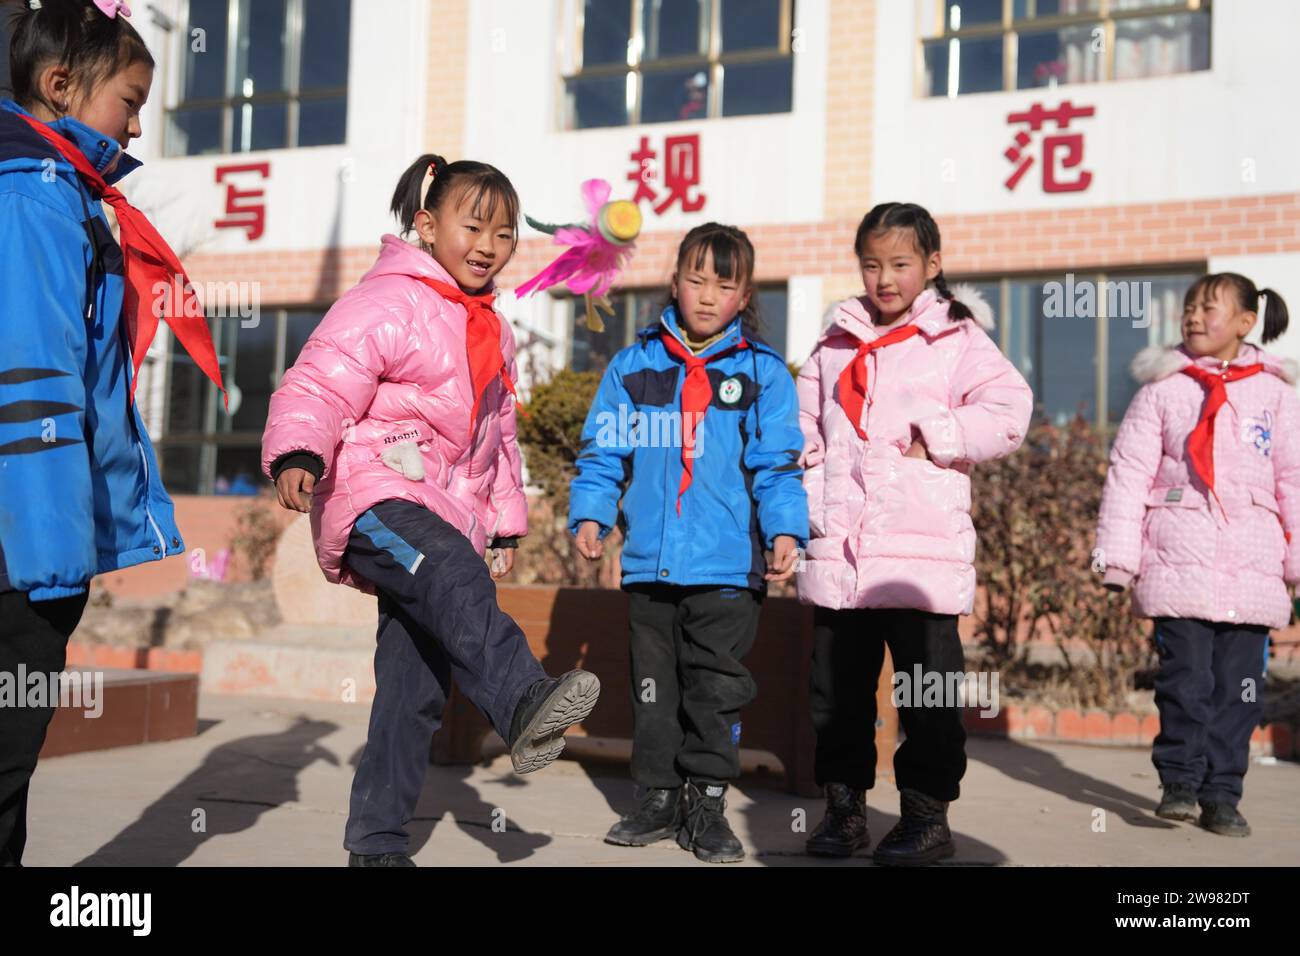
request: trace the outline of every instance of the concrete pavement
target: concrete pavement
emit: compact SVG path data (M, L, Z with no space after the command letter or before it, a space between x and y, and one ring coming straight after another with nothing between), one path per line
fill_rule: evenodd
M194 738L46 759L39 766L31 788L27 865L264 866L287 865L339 866L347 861L341 842L351 779L365 736L368 704L321 703L206 694L200 701L200 734ZM951 865L1275 866L1300 864L1300 765L1290 762L1251 765L1242 807L1255 835L1237 841L1153 818L1158 786L1147 751L976 739L969 744L970 767L950 816L959 849ZM431 767L412 829L414 858L419 865L499 865L706 866L668 841L642 850L604 845L603 833L634 800L625 765L597 760L563 760L535 775L515 776L504 756L483 767ZM827 863L802 856L803 839L821 818L822 802L782 792L770 779L746 778L730 793L728 815L750 854L745 866L869 866L869 856ZM897 818L897 793L891 781L881 781L868 797L872 838L882 836Z

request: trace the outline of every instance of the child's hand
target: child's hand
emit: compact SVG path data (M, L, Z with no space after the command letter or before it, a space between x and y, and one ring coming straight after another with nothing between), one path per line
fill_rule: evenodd
M509 574L513 568L514 554L515 548L494 548L489 551L491 558L491 575L494 580L499 580Z
M768 570L764 579L772 583L777 583L789 580L795 572L799 552L795 538L789 535L777 535L774 539L774 550L767 553Z
M904 453L904 457L916 458L925 460L929 460L929 455L923 440L918 438L913 440L911 444Z
M280 505L287 509L307 513L311 511L311 497L316 479L309 470L298 468L288 468L281 472L276 482L276 488Z
M599 560L603 555L604 547L603 542L600 538L600 526L598 522L589 520L581 522L576 538L579 553L590 560Z

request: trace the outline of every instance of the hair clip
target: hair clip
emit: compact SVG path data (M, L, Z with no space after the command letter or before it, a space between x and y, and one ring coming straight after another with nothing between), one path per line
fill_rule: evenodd
M41 0L27 0L27 5L30 10L34 12L42 9L42 4Z
M437 173L436 164L431 163L428 168L428 174L433 177L436 178Z
M115 18L119 15L129 18L132 14L130 8L124 0L93 0L94 6L111 19Z

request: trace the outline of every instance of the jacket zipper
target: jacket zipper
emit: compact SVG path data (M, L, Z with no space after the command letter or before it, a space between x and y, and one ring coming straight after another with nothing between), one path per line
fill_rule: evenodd
M160 557L165 556L167 549L165 538L155 521L148 507L149 481L149 468L142 444L138 444L137 448L141 457L145 473L145 510L149 523L157 536L161 548ZM132 417L134 420L134 412L132 411Z

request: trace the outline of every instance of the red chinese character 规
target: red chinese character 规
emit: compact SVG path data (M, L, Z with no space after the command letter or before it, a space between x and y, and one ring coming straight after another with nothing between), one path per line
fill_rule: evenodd
M680 201L682 212L696 212L704 207L706 199L704 194L698 193L693 197L689 195L691 189L698 186L700 181L700 170L699 166L700 144L699 134L666 137L664 147L666 162L664 181L669 194L663 201L654 207L655 213L661 215L675 201Z
M265 230L266 207L264 202L242 202L246 200L260 200L266 195L262 188L245 190L237 189L234 183L227 183L225 211L227 218L215 220L215 228L244 228L247 232L247 240L253 241L261 237ZM215 182L221 184L226 177L242 173L257 173L264 179L269 177L270 162L219 166L215 171Z
M655 178L657 157L656 152L649 146L647 137L641 136L639 150L631 154L630 159L635 165L634 169L627 174L627 180L637 183L637 190L631 201L638 204L643 198L653 203L657 198L657 194L648 181Z
M1064 169L1073 169L1083 163L1083 132L1066 133L1043 136L1043 190L1050 193L1087 190L1092 178L1091 172L1080 171L1078 178L1069 182L1058 180L1056 153L1065 151L1059 165ZM1026 112L1009 114L1007 124L1028 124L1030 132L1039 132L1046 122L1054 122L1060 130L1067 129L1073 119L1094 116L1095 107L1076 107L1067 99L1054 110L1048 110L1035 102ZM1024 153L1032 140L1027 132L1020 129L1003 155L1018 166L1004 184L1008 190L1013 190L1034 161L1034 155Z

